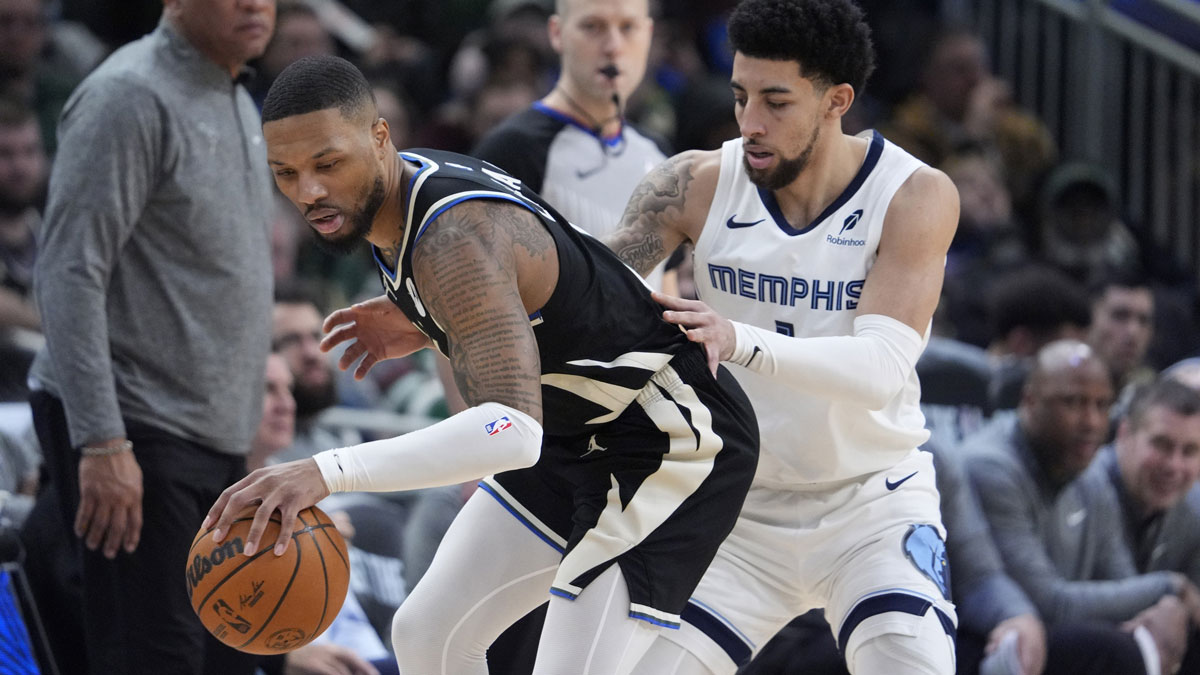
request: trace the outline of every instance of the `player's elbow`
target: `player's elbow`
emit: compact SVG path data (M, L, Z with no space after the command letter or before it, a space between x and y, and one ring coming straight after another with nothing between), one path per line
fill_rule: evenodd
M488 442L494 445L498 457L503 457L503 470L513 470L531 467L539 461L544 433L542 426L538 420L522 411L504 404L489 402L478 406L484 413L485 418L494 420L485 425Z
M855 337L867 342L865 371L874 374L866 379L860 393L860 403L870 410L881 410L900 395L915 373L915 365L923 348L923 339L915 330L892 318L880 315L863 315L855 320Z
M539 424L536 429L536 433L531 433L527 439L523 437L523 441L517 452L514 456L515 469L529 468L536 464L540 458L543 435L542 429Z

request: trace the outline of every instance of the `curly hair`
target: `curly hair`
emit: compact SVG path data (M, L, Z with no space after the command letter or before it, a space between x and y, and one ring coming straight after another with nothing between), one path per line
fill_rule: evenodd
M742 0L734 10L728 22L728 33L733 50L753 58L798 61L802 76L824 86L843 83L850 84L859 95L875 66L874 51L868 26L861 9L851 0Z
M352 119L365 111L375 109L375 99L370 86L364 75L350 62L340 57L321 55L304 57L287 66L274 80L263 103L261 114L263 123L337 107L345 119Z

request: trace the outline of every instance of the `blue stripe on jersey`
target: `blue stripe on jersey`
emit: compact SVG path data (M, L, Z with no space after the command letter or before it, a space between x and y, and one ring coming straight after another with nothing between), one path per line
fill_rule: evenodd
M536 535L559 553L564 553L565 549L549 538L536 527L490 487L481 481L477 486L489 494L494 498L517 519Z
M415 183L418 177L428 169L432 167L431 163L421 157L402 152L397 153L405 160L421 164L410 180L408 187L404 208L404 212L406 217L409 209ZM377 247L372 246L372 255L380 269L394 282L396 279L396 270L398 266L398 260L387 263L379 258Z
M739 667L747 664L751 657L751 646L732 629L708 610L694 600L690 600L681 615L682 620L694 626L725 651L732 661Z
M839 649L843 654L850 636L855 628L868 618L888 612L900 612L922 617L932 608L935 612L945 631L952 640L956 640L956 628L949 616L925 597L902 592L893 592L870 597L858 603L843 622L837 637Z
M460 203L473 199L495 199L506 200L522 206L536 214L539 213L526 202L516 197L499 192L493 193L468 195L455 200L443 206L430 217L424 224L413 239L413 244L415 244L433 222L446 210Z
M866 156L862 165L852 181L832 204L823 211L817 218L802 229L793 228L783 214L773 193L762 188L758 188L760 199L780 229L790 236L797 236L810 231L842 207L860 188L877 164L884 147L884 138L879 132L875 131Z
M630 611L628 617L644 621L656 626L677 630L679 629L681 624L678 622L667 621L663 619L651 616L640 612Z
M607 146L611 147L615 146L622 140L624 125L623 122L620 131L612 136L607 138L600 136L595 129L588 128L572 117L566 114L552 108L537 100L531 107L536 110L555 120L571 125L600 140Z
M564 598L568 600L574 601L577 597L577 595L563 590L556 587L551 587L549 593L553 595Z

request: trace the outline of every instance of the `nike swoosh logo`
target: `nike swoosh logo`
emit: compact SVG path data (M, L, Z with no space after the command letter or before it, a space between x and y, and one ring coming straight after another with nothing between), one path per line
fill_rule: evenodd
M594 175L605 168L607 164L601 164L601 165L589 170L576 169L576 175L579 180L584 180Z
M731 229L736 229L750 227L755 225L764 221L766 219L761 219L751 222L743 222L735 221L732 215L727 221L726 226Z
M889 479L885 479L885 485L887 490L891 491L896 489L902 484L908 480L915 476L918 471L914 471L914 472L903 478L897 481L893 482Z

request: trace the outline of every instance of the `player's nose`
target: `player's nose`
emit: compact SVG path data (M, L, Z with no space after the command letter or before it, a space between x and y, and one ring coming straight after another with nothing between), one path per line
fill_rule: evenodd
M299 199L302 203L309 204L314 204L327 198L328 192L323 183L311 174L302 174L299 179Z

